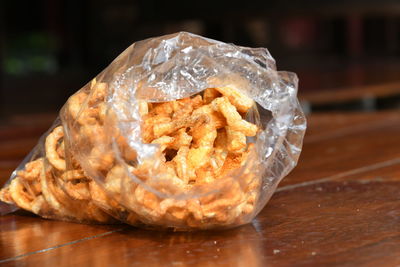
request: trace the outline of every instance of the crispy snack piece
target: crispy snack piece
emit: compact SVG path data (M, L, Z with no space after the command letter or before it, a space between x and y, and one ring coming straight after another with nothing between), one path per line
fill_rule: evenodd
M38 201L42 202L43 200L41 197L39 201L39 199L29 191L29 188L23 181L20 177L16 177L16 178L12 180L10 185L9 187L9 191L11 199L15 202L16 205L26 210L33 212L35 212L34 208L36 203L35 204L35 200Z
M76 121L81 124L83 124L87 123L86 118L80 118L81 113L82 113L85 101L88 96L84 91L80 91L71 96L67 102L67 110L72 119Z
M25 180L29 181L33 181L37 179L43 169L43 158L39 158L37 159L27 163L24 170L21 170L17 172L17 176L21 177Z
M187 161L188 155L190 150L188 146L181 146L178 151L176 156L172 160L175 166L175 167L178 177L187 183L189 179L193 178L195 174L188 164Z
M196 127L192 130L193 134L193 147L189 150L188 157L187 155L189 166L195 169L200 168L207 164L208 161L213 149L213 145L215 140L217 136L217 131L215 127L212 123L206 123L198 127Z
M220 113L214 110L211 105L204 105L200 107L193 111L193 115L206 115L209 119L211 124L212 122L217 130L227 125L227 123L225 117Z
M4 202L12 205L16 203L12 199L10 191L10 187L8 186L3 187L5 188L0 189L0 200Z
M180 100L179 100L172 102L173 104L173 112L172 119L178 119L187 116L191 114L193 110L199 107L203 104L203 101L201 95L198 95L192 98L187 98Z
M46 153L46 158L39 158L27 163L24 169L17 172L15 177L8 186L2 189L0 195L1 200L11 204L15 204L19 207L47 218L55 218L67 220L73 219L83 222L109 223L114 221L111 217L102 211L91 202L87 184L88 178L84 176L82 170L78 169L65 171L64 166L65 162L63 149L55 148L63 142L60 142L63 136L61 126L54 129L48 136L45 143ZM62 161L62 167L59 166Z
M162 151L164 151L167 147L173 143L175 139L174 137L167 136L163 136L161 137L156 139L151 142L152 144L156 144L160 145Z
M43 158L40 158L33 161L29 162L25 165L25 169L18 171L15 178L11 182L11 183L0 191L0 199L6 203L15 204L20 207L27 210L32 212L37 213L44 204L45 206L45 202L41 195L40 178L44 168L43 162Z
M175 150L178 150L183 147L189 147L192 141L193 137L186 132L186 128L182 128L178 130L176 134L173 135L174 140L169 144L168 148L171 148Z
M236 107L238 111L243 113L248 111L254 104L254 101L243 93L241 92L233 86L225 86L227 87L223 87L215 88L216 90L229 99L230 103Z
M97 82L94 78L91 82L90 91L90 95L88 101L89 106L92 106L100 102L104 102L105 97L108 89L108 84L103 82Z
M70 170L65 172L61 175L61 179L65 181L72 181L76 180L87 179L82 170L80 169L73 169L75 170Z
M239 131L236 131L231 128L231 126L225 126L227 137L226 143L227 141L227 150L230 152L236 152L241 151L241 150L246 148L246 138L245 134Z
M257 132L258 128L257 126L243 119L236 109L234 105L232 105L226 97L220 97L213 100L211 104L215 110L220 112L226 119L228 124L232 130L238 131L243 133L247 136L255 136Z
M59 126L54 129L53 130L46 138L45 144L46 156L49 162L57 169L61 171L65 171L66 167L66 163L64 158L61 157L57 151L60 141L64 137L63 128L62 126Z
M203 99L205 104L209 104L210 103L216 98L222 96L216 88L208 88L204 90Z
M160 137L164 135L168 135L172 134L182 128L187 127L193 127L199 124L201 124L211 119L207 115L203 114L192 114L194 115L184 117L164 123L159 123L161 124L154 125L153 129L154 135L156 138Z

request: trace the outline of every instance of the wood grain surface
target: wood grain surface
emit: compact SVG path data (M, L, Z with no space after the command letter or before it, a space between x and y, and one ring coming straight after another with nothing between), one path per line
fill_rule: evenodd
M395 82L383 83L379 83L375 85L367 85L355 87L354 86L346 88L338 88L335 90L324 90L316 92L303 93L300 98L302 101L306 101L311 104L318 105L338 103L342 103L348 101L372 98L378 98L394 96L400 96L400 81Z
M284 179L268 204L251 224L229 230L186 233L162 232L143 230L124 225L86 225L46 220L21 212L0 217L0 266L201 266L400 266L400 112L396 110L374 113L350 113L312 114L308 119L309 126L304 143L304 149L297 168ZM37 138L52 124L50 119L40 125L0 127L0 173L3 183L24 156L34 146ZM24 133L14 129L23 129Z

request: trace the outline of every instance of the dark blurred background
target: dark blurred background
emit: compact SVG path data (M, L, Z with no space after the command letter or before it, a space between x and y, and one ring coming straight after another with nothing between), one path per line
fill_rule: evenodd
M85 0L39 0L35 1L0 1L0 120L18 114L55 113L71 94L80 88L104 68L119 54L133 42L146 38L184 30L227 42L254 47L267 47L276 60L278 69L294 71L300 76L299 94L304 107L308 111L353 110L400 108L400 1L385 0L375 1L357 0L237 1L179 1Z

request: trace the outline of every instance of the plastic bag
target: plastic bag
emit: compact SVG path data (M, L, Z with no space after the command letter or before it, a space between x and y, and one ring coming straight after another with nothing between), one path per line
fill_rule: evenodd
M108 67L89 83L70 97L59 113L59 118L12 175L0 193L0 200L47 218L92 223L111 223L120 221L139 226L187 230L232 227L250 222L265 205L273 193L279 181L295 167L300 153L306 122L297 99L297 77L294 73L276 71L275 62L266 49L241 47L209 39L185 32L181 32L134 43L113 61Z

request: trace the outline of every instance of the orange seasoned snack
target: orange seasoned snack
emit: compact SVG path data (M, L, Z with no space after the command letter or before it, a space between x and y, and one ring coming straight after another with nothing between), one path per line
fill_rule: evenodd
M253 101L233 88L226 87L222 89L216 88L209 88L194 96L169 102L153 103L141 102L139 108L141 119L141 142L156 145L159 150L157 165L158 172L162 173L162 178L155 183L151 173L155 163L150 161L132 165L128 163L136 160L135 152L123 153L124 166L117 161L113 153L107 153L101 146L93 147L88 160L93 168L104 173L105 179L98 183L88 176L72 155L66 161L63 125L55 127L45 139L45 156L27 163L8 187L3 188L0 194L2 200L46 217L61 217L91 222L113 222L115 218L131 223L139 223L180 227L191 227L206 228L210 225L219 225L230 224L244 215L253 212L256 194L255 188L259 182L245 189L240 187L240 180L223 181L224 189L215 196L210 195L189 200L171 197L161 198L145 188L147 183L160 191L184 194L189 191L223 179L230 171L237 169L244 165L254 146L246 141L247 136L257 135L258 126L245 120L238 110L244 114L255 105ZM70 98L65 110L78 124L80 139L95 143L104 142L105 136L103 122L102 107L108 86L93 79L89 94L79 92ZM119 143L120 149L126 151L130 149L122 137ZM145 183L139 184L131 181L130 174ZM86 108L79 108L83 101L89 102ZM126 197L121 200L121 189ZM249 180L248 174L242 178Z

